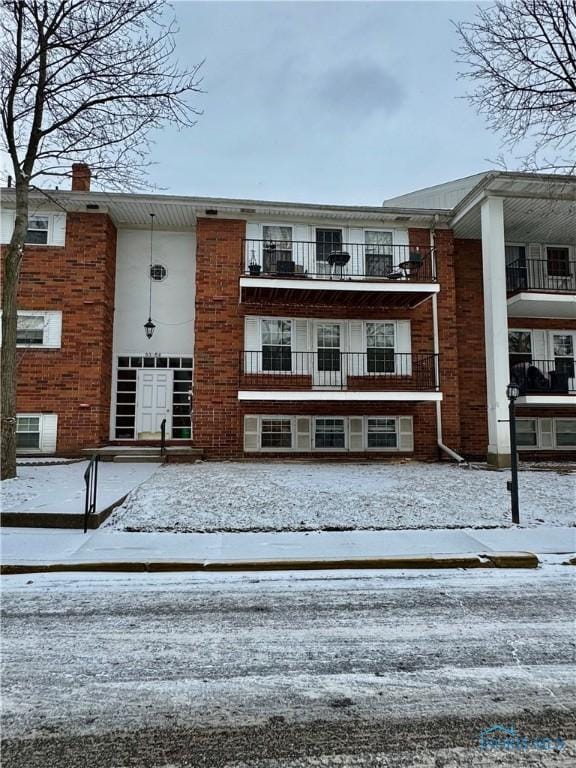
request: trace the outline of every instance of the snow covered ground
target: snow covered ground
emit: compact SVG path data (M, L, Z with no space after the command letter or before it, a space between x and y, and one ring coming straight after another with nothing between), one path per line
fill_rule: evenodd
M130 531L234 531L440 528L510 526L510 501L506 486L510 473L461 468L455 465L414 463L402 464L262 463L220 462L164 466L132 493L107 522L108 528ZM521 523L526 526L551 525L575 525L576 475L537 471L520 473Z
M26 512L79 514L84 512L85 485L83 475L88 465L87 461L65 464L54 464L43 466L38 464L18 465L16 478L2 481L0 485L1 508L3 512ZM98 483L97 510L100 511L117 501L151 475L161 465L150 463L131 463L121 464L110 462L100 462L98 470Z

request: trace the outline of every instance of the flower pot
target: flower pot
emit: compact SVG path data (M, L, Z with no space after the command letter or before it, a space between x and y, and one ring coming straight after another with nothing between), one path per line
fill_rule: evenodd
M250 264L249 267L249 271L250 275L258 276L261 272L261 265L257 264Z

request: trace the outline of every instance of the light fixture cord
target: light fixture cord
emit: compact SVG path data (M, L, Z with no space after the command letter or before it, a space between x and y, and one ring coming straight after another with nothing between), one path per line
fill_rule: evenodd
M149 320L151 320L152 289L152 277L153 255L153 246L154 224L154 219L155 213L150 214L151 219L150 242L150 258L149 281Z

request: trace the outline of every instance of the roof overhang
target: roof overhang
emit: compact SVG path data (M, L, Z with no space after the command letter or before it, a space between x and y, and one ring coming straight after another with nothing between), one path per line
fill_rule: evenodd
M505 237L508 242L538 242L560 244L573 244L576 240L576 176L569 176L505 172L489 174L455 207L450 221L456 237L471 239L481 239L481 206L483 201L490 197L498 197L504 200L504 215Z
M155 213L155 223L158 228L171 229L191 229L200 217L248 220L252 219L278 221L286 220L311 221L337 221L376 226L415 227L448 226L449 217L446 212L439 214L436 210L424 209L386 208L379 206L348 206L222 198L181 196L153 194L111 193L100 191L83 192L63 190L32 190L30 196L31 206L44 210L60 208L68 212L107 212L118 227L148 227L151 213ZM15 192L13 188L4 188L2 192L2 203L7 209L15 206Z

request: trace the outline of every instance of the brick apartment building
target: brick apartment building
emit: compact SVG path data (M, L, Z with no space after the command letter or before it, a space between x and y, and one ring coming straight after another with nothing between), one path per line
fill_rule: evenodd
M518 435L521 452L532 458L576 457L576 178L515 173L485 173L404 195L376 208L92 192L88 167L75 165L71 191L33 192L19 303L18 445L23 453L74 454L93 446L157 444L163 419L169 444L199 447L208 459L273 457L434 460L461 456L506 465L510 455L506 385L511 379L520 385ZM8 242L14 224L13 189L2 189L1 243ZM144 333L150 304L154 331L151 339Z

